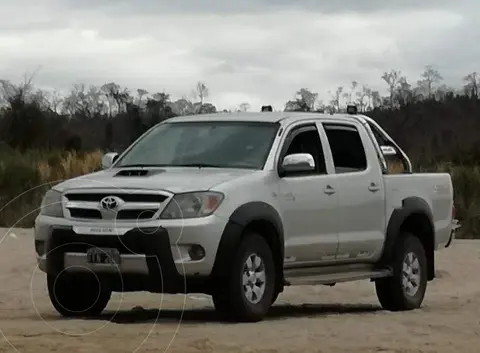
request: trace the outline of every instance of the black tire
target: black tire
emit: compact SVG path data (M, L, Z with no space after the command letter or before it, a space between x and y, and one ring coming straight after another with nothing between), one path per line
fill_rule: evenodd
M50 300L57 312L66 317L80 317L97 316L106 308L111 296L111 292L93 273L81 274L70 274L64 271L57 276L47 275L47 284Z
M216 311L220 318L220 319L224 320L228 320L230 318L229 314L230 306L228 302L229 297L228 299L226 292L223 288L220 288L219 290L215 292L212 296L213 303Z
M416 309L420 307L423 301L426 292L427 284L427 260L424 248L419 238L409 233L403 233L399 235L399 239L396 245L394 256L391 264L393 272L393 276L387 278L377 279L375 282L377 296L383 308L392 311L403 311ZM403 284L403 266L408 254L413 254L418 261L419 267L419 271L413 271L421 276L417 284L419 285L412 287L417 289L412 293L408 293Z
M222 318L237 322L254 322L261 321L267 313L271 305L274 298L275 286L275 265L271 249L265 239L259 235L254 233L248 233L243 237L236 253L232 257L233 262L230 271L229 276L221 287L212 294L216 311L220 314ZM244 267L247 260L253 253L261 259L263 268L265 272L265 288L263 294L256 303L251 302L247 299L242 282Z
M280 295L280 292L276 291L275 290L273 297L272 296L272 301L271 305L273 305L276 301L277 300L279 295Z

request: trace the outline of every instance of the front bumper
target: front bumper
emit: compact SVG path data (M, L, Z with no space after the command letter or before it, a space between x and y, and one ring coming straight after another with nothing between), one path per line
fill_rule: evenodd
M216 216L211 216L197 219L171 220L160 222L146 222L133 224L127 223L108 224L92 222L74 222L70 220L61 218L54 218L41 215L36 219L35 230L35 239L37 251L37 261L40 269L45 272L58 271L59 268L66 271L91 271L104 274L120 273L124 275L147 275L154 270L150 257L157 257L163 272L168 271L183 277L206 277L210 275L214 264L219 243L227 222ZM91 247L117 248L121 251L121 265L95 264L87 263L86 248ZM201 246L204 250L205 254L203 258L198 260L192 260L188 250L193 246ZM114 230L111 234L94 234L87 230L94 228L104 229L110 227Z
M168 234L166 230L162 228L155 229L141 228L128 231L120 237L116 236L79 235L75 233L71 227L54 227L46 245L45 266L46 271L49 275L56 276L65 271L83 273L87 271L93 271L104 281L108 282L111 288L118 291L143 290L154 292L173 293L186 292L185 279L176 269L170 246ZM86 253L87 249L92 247L107 248L115 248L119 250L122 262L118 265L112 264L91 264L87 262Z

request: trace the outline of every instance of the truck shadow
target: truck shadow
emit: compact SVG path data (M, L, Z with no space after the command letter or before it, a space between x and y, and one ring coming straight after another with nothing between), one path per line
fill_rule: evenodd
M201 322L224 322L212 308L206 308L202 309L179 310L169 309L164 309L160 310L154 309L146 309L131 311L120 311L116 313L106 313L98 317L91 319L100 320L107 320L113 323L123 324L148 323L175 323L182 322L186 323ZM383 310L381 307L372 305L327 304L323 305L312 304L296 305L284 305L280 304L272 307L264 321L279 320L297 317L315 317L344 314L365 314L378 312Z

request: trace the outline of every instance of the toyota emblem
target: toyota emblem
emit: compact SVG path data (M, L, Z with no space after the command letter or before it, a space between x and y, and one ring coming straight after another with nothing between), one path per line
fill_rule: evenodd
M106 196L108 197L104 197L100 202L101 206L105 209L109 210L113 210L117 208L119 206L120 202L120 201L117 197L111 196Z

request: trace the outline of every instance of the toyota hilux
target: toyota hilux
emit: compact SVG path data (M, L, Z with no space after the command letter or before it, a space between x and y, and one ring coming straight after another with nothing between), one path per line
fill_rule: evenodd
M256 113L223 113L175 117L159 123L147 131L120 154L109 152L103 156L102 170L58 183L45 194L35 225L35 246L38 265L45 272L50 299L55 309L64 316L97 315L105 309L113 292L147 291L157 293L205 293L212 296L215 308L225 319L250 322L262 320L285 286L330 284L365 279L374 282L380 304L387 310L411 310L421 306L429 282L435 278L435 251L450 246L455 234L452 180L448 173L414 173L409 158L393 139L373 119L361 114L331 114L263 111Z

